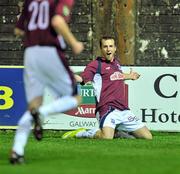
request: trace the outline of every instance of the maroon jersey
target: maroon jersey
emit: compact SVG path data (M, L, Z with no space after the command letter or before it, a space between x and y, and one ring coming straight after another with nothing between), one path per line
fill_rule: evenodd
M87 65L84 71L81 75L82 78L85 83L89 81L93 81L93 86L95 90L95 94L97 99L97 104L96 109L100 114L100 116L102 116L108 111L110 107L115 109L124 110L129 109L127 104L126 97L126 88L122 72L121 67L117 60L115 58L112 62L106 61L106 60L102 58L98 58ZM101 61L101 66L100 66L99 65L98 61ZM98 73L98 70L100 68L100 73Z
M21 29L25 31L25 38L24 43L25 47L27 47L37 45L42 45L55 46L59 48L65 49L66 46L64 41L62 37L57 37L57 35L51 25L51 21L52 17L56 14L63 16L67 23L69 21L70 15L71 10L74 2L74 0L25 0L24 7L21 15L17 23L16 27Z

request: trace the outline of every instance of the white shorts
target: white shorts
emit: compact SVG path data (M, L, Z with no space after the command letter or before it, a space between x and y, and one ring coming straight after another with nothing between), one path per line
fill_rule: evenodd
M111 127L111 128L125 131L130 132L137 130L145 126L130 110L126 110L122 111L115 109L108 114L102 117L100 121L100 128L107 127Z
M64 65L57 52L57 50L55 47L45 46L33 46L25 49L24 58L24 63L25 67L24 72L24 76L25 90L28 103L29 102L33 100L35 98L39 96L43 96L45 88L46 87L52 91L56 97L60 96L59 97L67 95L72 95L74 88L73 90L72 80L69 73L67 69Z

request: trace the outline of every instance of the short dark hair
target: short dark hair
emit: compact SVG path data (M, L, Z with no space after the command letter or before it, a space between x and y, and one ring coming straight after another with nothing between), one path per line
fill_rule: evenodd
M115 43L115 39L113 36L102 36L99 41L99 45L101 49L102 45L102 40L109 40L110 39L114 40ZM115 45L116 45L117 44L115 44Z

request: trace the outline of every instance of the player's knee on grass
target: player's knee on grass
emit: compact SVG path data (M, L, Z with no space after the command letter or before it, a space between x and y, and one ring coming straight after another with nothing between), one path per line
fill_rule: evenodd
M131 133L137 138L146 139L147 139L151 140L152 138L152 134L151 133L145 125L144 127L137 130Z
M104 127L101 129L100 138L103 139L113 139L114 135L114 131L115 131L113 128L109 127Z

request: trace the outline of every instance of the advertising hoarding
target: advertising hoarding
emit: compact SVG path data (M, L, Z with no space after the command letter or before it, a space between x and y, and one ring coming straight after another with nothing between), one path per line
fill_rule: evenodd
M147 125L149 129L153 130L164 131L180 131L180 87L180 72L179 67L132 67L134 71L136 71L141 74L140 78L135 81L127 80L126 83L128 87L128 100L129 106L134 113ZM22 77L23 67L0 67L0 128L15 128L18 120L24 112L26 110L27 104L25 99L23 83ZM80 127L91 128L98 127L98 123L95 117L95 104L94 93L93 89L91 85L86 85L84 86L79 86L80 93L83 97L83 101L81 105L77 108L68 112L59 114L55 114L47 117L44 122L44 129L75 129ZM50 103L54 99L50 92L46 90L44 95L45 97L44 104ZM78 72L82 71L85 67L80 67L72 66L73 72ZM123 72L129 72L130 67L123 67Z

